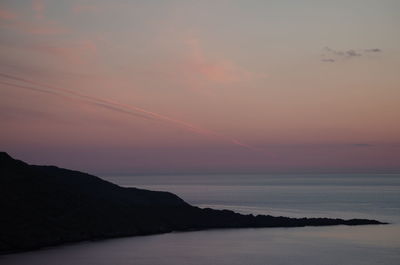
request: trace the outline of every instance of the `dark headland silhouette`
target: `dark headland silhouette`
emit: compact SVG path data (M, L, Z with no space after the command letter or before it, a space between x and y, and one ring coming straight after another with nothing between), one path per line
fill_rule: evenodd
M145 235L178 231L198 230L212 228L276 227L326 226L331 225L352 225L385 224L375 220L360 219L300 218L275 217L267 215L245 215L226 210L203 209L190 205L174 194L167 192L151 191L134 188L124 188L88 174L60 168L53 166L43 166L29 165L21 161L14 159L4 152L0 152L0 253L21 251L56 245L69 242L127 236Z

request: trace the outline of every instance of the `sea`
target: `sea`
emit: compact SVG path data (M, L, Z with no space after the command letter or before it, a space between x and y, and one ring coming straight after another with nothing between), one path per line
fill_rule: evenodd
M264 228L218 229L189 232L174 232L165 234L113 239L76 243L21 253L0 256L0 264L13 265L104 265L287 265L344 265L400 265L400 174L235 174L199 175L132 176L105 176L101 178L125 187L136 187L152 190L173 192L189 203L203 208L228 209L242 213L265 214L279 216L302 217L367 218L391 223L386 225L307 227L295 228Z

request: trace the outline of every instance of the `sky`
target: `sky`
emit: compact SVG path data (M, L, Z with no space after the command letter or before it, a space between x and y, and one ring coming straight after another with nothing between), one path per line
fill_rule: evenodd
M0 0L0 149L19 159L35 164L50 164L100 174L256 173L347 172L400 172L400 0L347 0L325 1L299 0L293 1L221 0L97 1L72 0Z

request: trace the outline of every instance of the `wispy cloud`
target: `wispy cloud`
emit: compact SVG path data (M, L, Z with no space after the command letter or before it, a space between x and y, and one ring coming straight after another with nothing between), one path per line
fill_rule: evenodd
M378 48L365 49L359 50L352 49L344 50L339 50L333 49L329 47L325 47L323 50L323 54L320 56L322 57L321 61L324 62L332 63L337 61L340 59L349 59L354 58L361 57L367 53L378 53L382 52L382 50Z
M215 58L209 58L203 48L199 39L192 38L186 40L185 43L187 45L189 53L186 69L191 71L192 73L201 76L207 80L220 83L230 83L244 81L252 79L261 75L256 74L249 71L241 67L232 61L227 59Z
M197 134L219 139L222 140L227 141L235 145L250 149L254 149L254 148L234 138L196 125L188 122L179 120L162 114L147 110L136 106L124 104L111 100L92 96L83 94L74 90L57 87L41 83L17 76L8 74L0 73L0 77L33 85L35 87L5 82L0 82L0 83L11 86L27 89L38 92L50 94L63 97L72 97L82 101L89 101L89 103L111 110L151 119L153 119L166 122Z
M357 57L362 56L362 54L354 50L349 50L345 52L344 55L346 57Z
M63 34L69 32L69 29L61 25L55 21L49 19L44 16L46 6L44 1L38 0L34 0L32 3L32 9L33 13L32 17L28 17L0 6L0 27L11 31L18 32L23 34L36 35L58 35Z
M321 59L322 62L326 62L331 63L335 62L335 60L331 58L325 58Z
M382 50L378 48L374 48L372 49L366 49L363 51L367 52L372 53L377 53L382 52Z
M108 105L104 103L92 100L90 98L86 98L82 97L81 98L71 97L67 95L61 94L59 92L30 86L12 83L8 82L0 81L0 84L12 87L23 88L21 89L29 90L46 94L54 95L54 96L66 98L71 99L71 98L75 100L80 102L92 104L99 107L114 111L121 113L127 114L143 118L150 120L155 120L150 117L143 115L139 113L135 113L110 105ZM4 76L2 77L8 76L6 75L0 74L0 76Z
M15 20L18 16L17 14L10 10L2 7L0 7L0 20L10 21Z
M32 10L33 10L35 14L35 18L39 19L43 19L44 17L45 8L46 8L44 0L33 0L32 3Z

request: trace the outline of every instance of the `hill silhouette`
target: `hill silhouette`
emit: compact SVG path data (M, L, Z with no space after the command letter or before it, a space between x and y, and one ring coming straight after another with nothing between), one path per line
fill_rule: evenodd
M300 218L276 217L265 215L247 215L239 214L229 210L202 209L191 205L172 193L122 187L103 180L95 176L76 171L64 169L53 166L43 166L29 165L21 161L14 159L4 152L0 152L0 253L29 250L71 242L126 236L144 235L177 231L183 231L213 228L275 227L325 226L330 225L353 225L384 224L375 220L360 219Z

